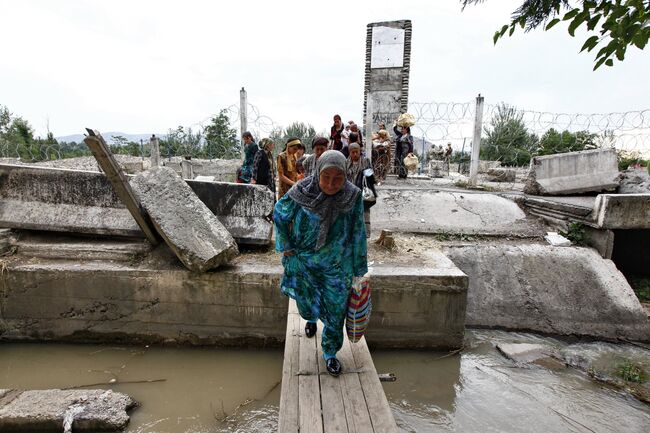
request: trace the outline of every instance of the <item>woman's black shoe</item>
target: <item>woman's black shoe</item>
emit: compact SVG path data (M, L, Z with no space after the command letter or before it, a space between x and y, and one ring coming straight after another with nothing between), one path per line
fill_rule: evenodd
M305 328L305 333L308 338L312 338L316 333L317 327L316 323L311 322L307 322Z
M337 358L330 358L326 360L326 367L329 374L335 377L339 376L342 370L341 365Z

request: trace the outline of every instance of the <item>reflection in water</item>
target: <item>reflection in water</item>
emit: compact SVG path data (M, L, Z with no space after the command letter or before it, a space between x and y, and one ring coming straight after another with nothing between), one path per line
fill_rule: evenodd
M457 432L461 433L518 432L634 433L647 431L650 424L650 408L626 394L595 383L584 372L569 368L549 369L534 365L519 366L501 356L493 347L500 342L542 343L553 346L566 356L579 357L597 366L622 354L646 366L650 363L649 352L634 347L596 343L567 344L552 338L496 331L468 331L462 354L408 351L372 351L378 373L396 373L397 382L383 384L401 432ZM94 386L128 393L142 404L131 413L129 432L192 432L196 433L277 431L277 424L283 351L279 350L239 350L183 349L44 344L5 344L0 344L0 388L58 388L116 381L113 385ZM165 379L159 382L127 383L159 379Z

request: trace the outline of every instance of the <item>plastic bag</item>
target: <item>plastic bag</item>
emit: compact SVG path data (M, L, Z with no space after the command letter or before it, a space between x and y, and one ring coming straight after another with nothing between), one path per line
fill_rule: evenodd
M372 307L370 283L370 279L368 274L362 277L354 277L348 303L345 326L349 341L353 343L360 341L363 337L369 323Z
M368 187L366 179L366 178L365 174L363 177L363 181L362 196L364 201L367 202L375 202L376 198L372 190Z
M416 171L419 161L418 157L412 153L409 153L403 160L404 164L408 171L412 173Z

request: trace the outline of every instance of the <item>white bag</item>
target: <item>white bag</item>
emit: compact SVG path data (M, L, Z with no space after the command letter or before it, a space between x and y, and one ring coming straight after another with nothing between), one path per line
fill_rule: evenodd
M364 201L369 202L375 202L376 198L374 194L367 184L366 177L364 174L363 179L363 183L362 196Z

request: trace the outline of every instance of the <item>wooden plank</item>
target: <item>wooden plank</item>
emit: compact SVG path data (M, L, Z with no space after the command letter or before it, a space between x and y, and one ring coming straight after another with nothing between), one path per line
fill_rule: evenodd
M373 432L373 427L358 373L359 369L352 354L351 345L347 337L345 335L342 348L337 355L342 364L344 373L348 372L351 374L344 374L340 377L343 387L343 401L348 422L348 431L351 433L358 433Z
M361 341L350 345L355 362L360 371L359 376L373 427L374 433L397 433L398 429L391 410L379 379L364 337Z
M285 344L282 379L278 431L282 433L298 433L298 425L299 421L298 414L299 408L298 404L299 392L298 386L299 376L297 375L299 368L299 352L300 318L297 313L295 303L292 299L289 304L287 322L287 327L285 339ZM292 304L295 312L292 314Z
M155 232L139 202L131 189L130 185L126 176L110 152L102 136L97 132L87 128L89 136L84 139L85 144L89 147L93 155L113 186L117 195L131 214L147 238L153 245L157 245L159 242Z
M343 365L343 374L337 378L332 376L327 372L321 345L323 324L319 321L318 325L316 346L318 350L318 363L321 394L323 424L325 433L334 433L349 432L347 419L343 399L343 393L342 388L346 365Z
M300 333L299 386L298 397L299 395L299 429L300 433L323 433L323 423L322 416L318 365L317 358L316 338L307 338L304 332L306 321L301 318L299 328Z

